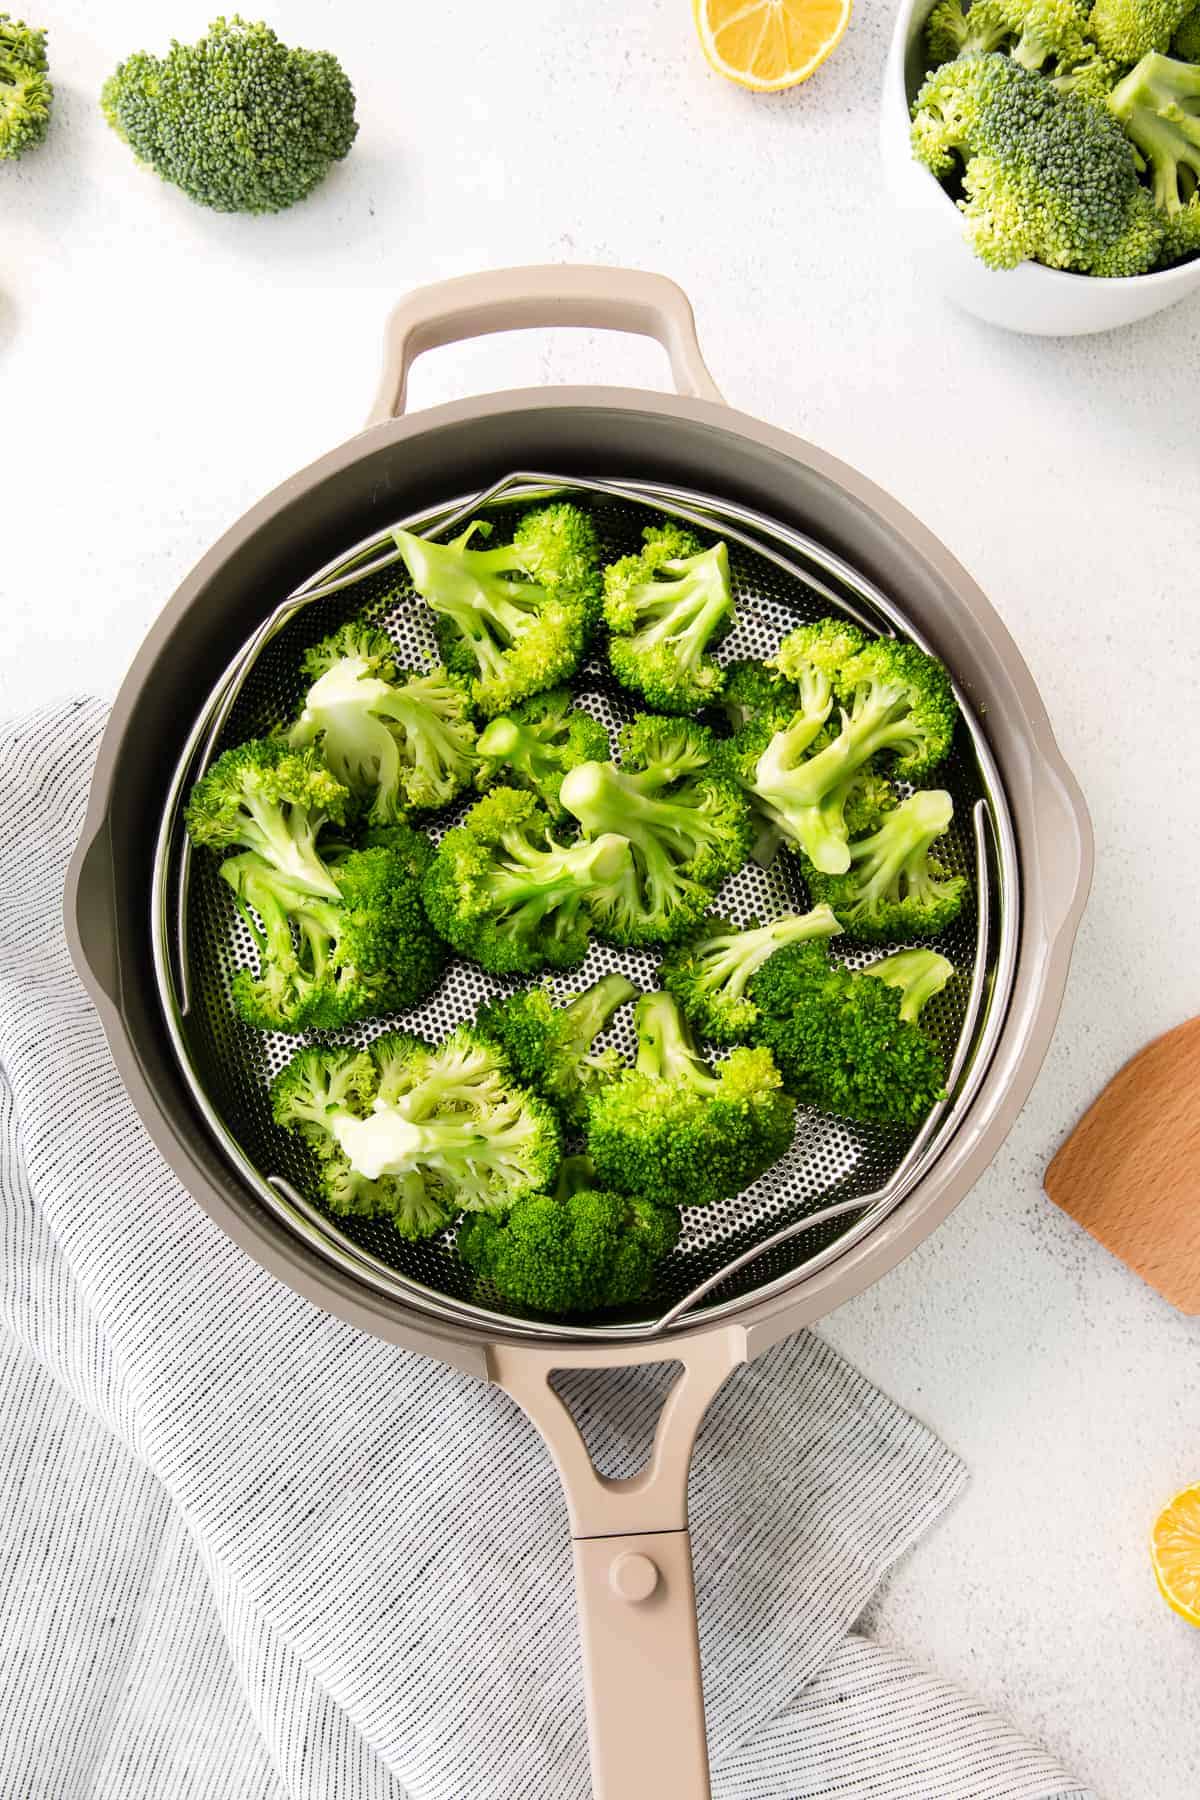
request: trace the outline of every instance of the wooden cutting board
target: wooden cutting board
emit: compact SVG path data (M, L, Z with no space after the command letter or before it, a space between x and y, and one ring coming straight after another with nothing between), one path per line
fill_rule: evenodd
M1187 1314L1200 1314L1200 1018L1191 1019L1153 1042L1125 1065L1088 1111L1047 1168L1044 1187L1052 1199L1177 1308Z

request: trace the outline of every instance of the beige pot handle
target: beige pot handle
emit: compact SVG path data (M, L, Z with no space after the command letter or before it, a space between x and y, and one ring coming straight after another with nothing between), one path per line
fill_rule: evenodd
M404 412L408 374L414 360L427 350L466 339L509 330L561 326L616 330L653 337L666 349L678 393L721 402L722 398L705 364L699 345L691 304L681 288L664 276L635 270L597 266L550 265L479 273L417 289L396 305L386 328L384 369L367 425L377 425Z
M746 1359L745 1333L733 1326L657 1346L581 1346L578 1352L523 1343L498 1343L488 1350L489 1374L522 1407L543 1437L557 1466L570 1511L595 1800L709 1800L710 1785L687 1510L688 1473L696 1435L707 1406L731 1370ZM660 1414L651 1456L643 1469L629 1479L613 1480L597 1473L571 1413L549 1382L555 1369L608 1367L678 1360L683 1365Z

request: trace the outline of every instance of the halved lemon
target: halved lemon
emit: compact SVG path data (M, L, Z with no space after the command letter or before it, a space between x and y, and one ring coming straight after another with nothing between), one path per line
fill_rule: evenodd
M1170 1607L1194 1626L1200 1627L1200 1483L1180 1492L1156 1519L1152 1532L1151 1550L1155 1573L1160 1591Z
M693 0L695 21L704 53L713 69L733 81L754 91L777 91L797 84L808 78L840 42L850 17L853 0Z

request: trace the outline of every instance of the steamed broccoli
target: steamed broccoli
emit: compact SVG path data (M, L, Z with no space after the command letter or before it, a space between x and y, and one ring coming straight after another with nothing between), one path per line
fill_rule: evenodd
M453 947L493 973L531 973L545 967L571 968L583 960L589 941L588 899L610 883L620 884L630 864L630 848L622 837L609 833L588 841L563 846L553 837L550 818L527 791L499 787L469 810L461 824L445 834L424 882L425 907L435 928Z
M1153 53L1146 55L1109 96L1109 106L1147 162L1152 179L1155 203L1168 218L1181 211L1194 199L1200 186L1200 66Z
M828 903L848 935L868 942L936 936L957 917L969 895L969 884L965 876L951 876L929 851L950 827L953 815L953 797L944 790L918 790L887 814L874 832L850 843L850 868L841 874L822 873L806 861L802 867L813 899Z
M757 722L776 730L787 723L799 709L799 697L794 683L776 669L752 659L737 659L726 666L724 683L715 708L733 732Z
M899 1017L903 1023L916 1024L925 1005L946 986L955 973L953 966L947 958L930 949L908 949L896 952L864 968L860 973L879 980L899 991L901 999Z
M356 134L353 89L333 54L288 48L265 23L250 24L236 16L217 19L194 46L174 42L164 58L140 51L121 63L102 88L101 105L108 122L139 159L199 204L223 212L263 213L281 210L308 196L350 149Z
M277 1076L270 1092L275 1123L302 1136L315 1156L320 1197L334 1213L385 1216L405 1238L426 1238L450 1223L457 1213L507 1209L552 1184L560 1159L559 1133L553 1111L544 1101L514 1083L500 1050L463 1025L436 1049L415 1037L396 1032L375 1040L365 1052L344 1045L303 1049Z
M799 711L787 726L770 734L760 726L748 726L721 747L722 763L748 791L755 807L822 872L841 873L849 867L850 805L869 811L881 803L873 789L864 800L862 780L872 759L887 753L901 776L917 776L938 765L948 753L958 711L946 671L936 659L910 644L878 639L855 651L840 662L830 639L822 638L819 658L811 659ZM841 701L840 728L829 738L820 737L834 692Z
M186 826L193 843L223 852L239 847L257 852L277 873L314 894L339 899L339 887L317 848L317 837L326 823L343 823L349 794L313 748L292 749L283 739L256 739L225 751L193 787L186 810Z
M652 708L667 713L692 713L720 692L724 673L708 652L731 628L735 618L726 545L720 542L707 549L693 533L669 522L643 530L645 546L640 553L624 557L604 571L604 616L610 630L609 661L617 681L641 694Z
M663 987L674 996L693 1027L704 1036L723 1045L747 1041L759 1013L747 990L755 974L770 958L788 945L836 935L841 928L829 906L818 905L809 914L784 916L763 927L754 924L739 930L723 917L708 916L697 931L663 960L660 973Z
M535 696L506 714L492 720L480 736L476 747L479 760L475 778L477 786L487 789L499 783L531 789L557 819L566 816L558 800L563 777L571 769L588 760L607 759L611 748L606 727L582 709L572 706L570 691L565 687Z
M437 985L445 965L445 950L426 919L419 889L433 852L426 838L401 826L389 832L390 843L333 854L327 862L339 896L333 900L286 876L252 850L226 860L219 871L234 892L259 953L259 972L239 970L232 979L232 997L242 1018L259 1029L297 1031L312 1028L333 1029L370 1014L404 1009L418 1003Z
M560 800L590 837L615 833L628 840L632 856L612 879L597 886L588 899L598 932L625 947L677 940L702 913L722 879L742 866L751 845L748 809L736 786L710 767L716 750L710 732L689 722L643 715L621 734L622 764L589 762L569 772L562 785Z
M1030 258L1051 267L1112 278L1148 271L1159 254L1164 233L1147 190L1140 184L1134 150L1113 118L1083 92L1058 92L1051 84L1007 55L990 53L948 62L930 74L913 104L913 155L941 179L961 174L963 198L958 201L972 250L991 268L1011 268Z
M753 1038L772 1052L787 1089L798 1101L850 1119L902 1125L916 1124L944 1094L945 1064L938 1045L917 1026L901 1020L901 994L892 986L831 962L823 945L812 941L781 950L766 962L750 983L749 994L758 1009Z
M1088 22L1090 34L1106 56L1123 65L1135 63L1151 52L1166 52L1171 45L1172 38L1195 4L1195 0L1095 0Z
M568 1124L583 1126L589 1098L617 1074L623 1064L616 1050L594 1051L593 1044L620 1006L637 996L639 990L620 973L610 973L564 1004L558 1006L545 988L536 987L483 1004L475 1017L476 1030L500 1044L516 1077L549 1100Z
M368 807L370 821L385 824L403 819L406 807L433 810L453 800L472 777L475 735L465 683L440 667L420 674L397 670L391 640L357 621L332 634L307 652L303 668L314 680L287 741L295 747L316 743L333 774Z
M456 1244L464 1262L508 1301L523 1309L558 1316L592 1312L629 1304L649 1288L656 1263L673 1249L680 1232L679 1212L646 1199L602 1191L588 1158L578 1157L565 1160L554 1195L537 1195L521 1201L502 1219L489 1214L470 1215L459 1228Z
M706 1205L737 1195L785 1152L792 1140L795 1107L782 1090L779 1071L767 1050L737 1048L713 1070L700 1058L673 996L658 992L643 996L636 1009L638 1048L635 1066L604 1087L589 1103L587 1145L602 1185L672 1205Z
M5 13L0 13L0 160L18 158L44 140L48 129L54 90L47 76L46 31L29 27Z
M393 534L415 588L437 616L438 636L447 665L470 681L474 703L490 717L569 677L578 665L595 607L598 555L594 526L587 514L566 503L554 503L524 513L509 544L491 548L472 548L471 538L490 536L491 523L476 519L448 545L424 539L402 529Z
M1068 70L1088 58L1092 49L1086 38L1087 0L973 0L965 7L962 0L939 0L926 26L926 41L931 67L962 56L1003 50L1025 67L1043 72Z
M1180 60L1191 63L1200 63L1200 6L1193 5L1176 30L1169 46L1172 55Z

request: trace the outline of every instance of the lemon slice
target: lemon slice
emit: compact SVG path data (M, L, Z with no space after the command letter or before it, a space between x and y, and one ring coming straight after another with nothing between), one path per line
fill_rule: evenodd
M707 60L718 73L754 91L777 91L797 84L808 78L841 41L851 14L852 0L694 0L694 13L698 34Z
M1158 1516L1152 1531L1151 1553L1159 1589L1169 1606L1192 1625L1200 1627L1200 1483L1180 1492Z

